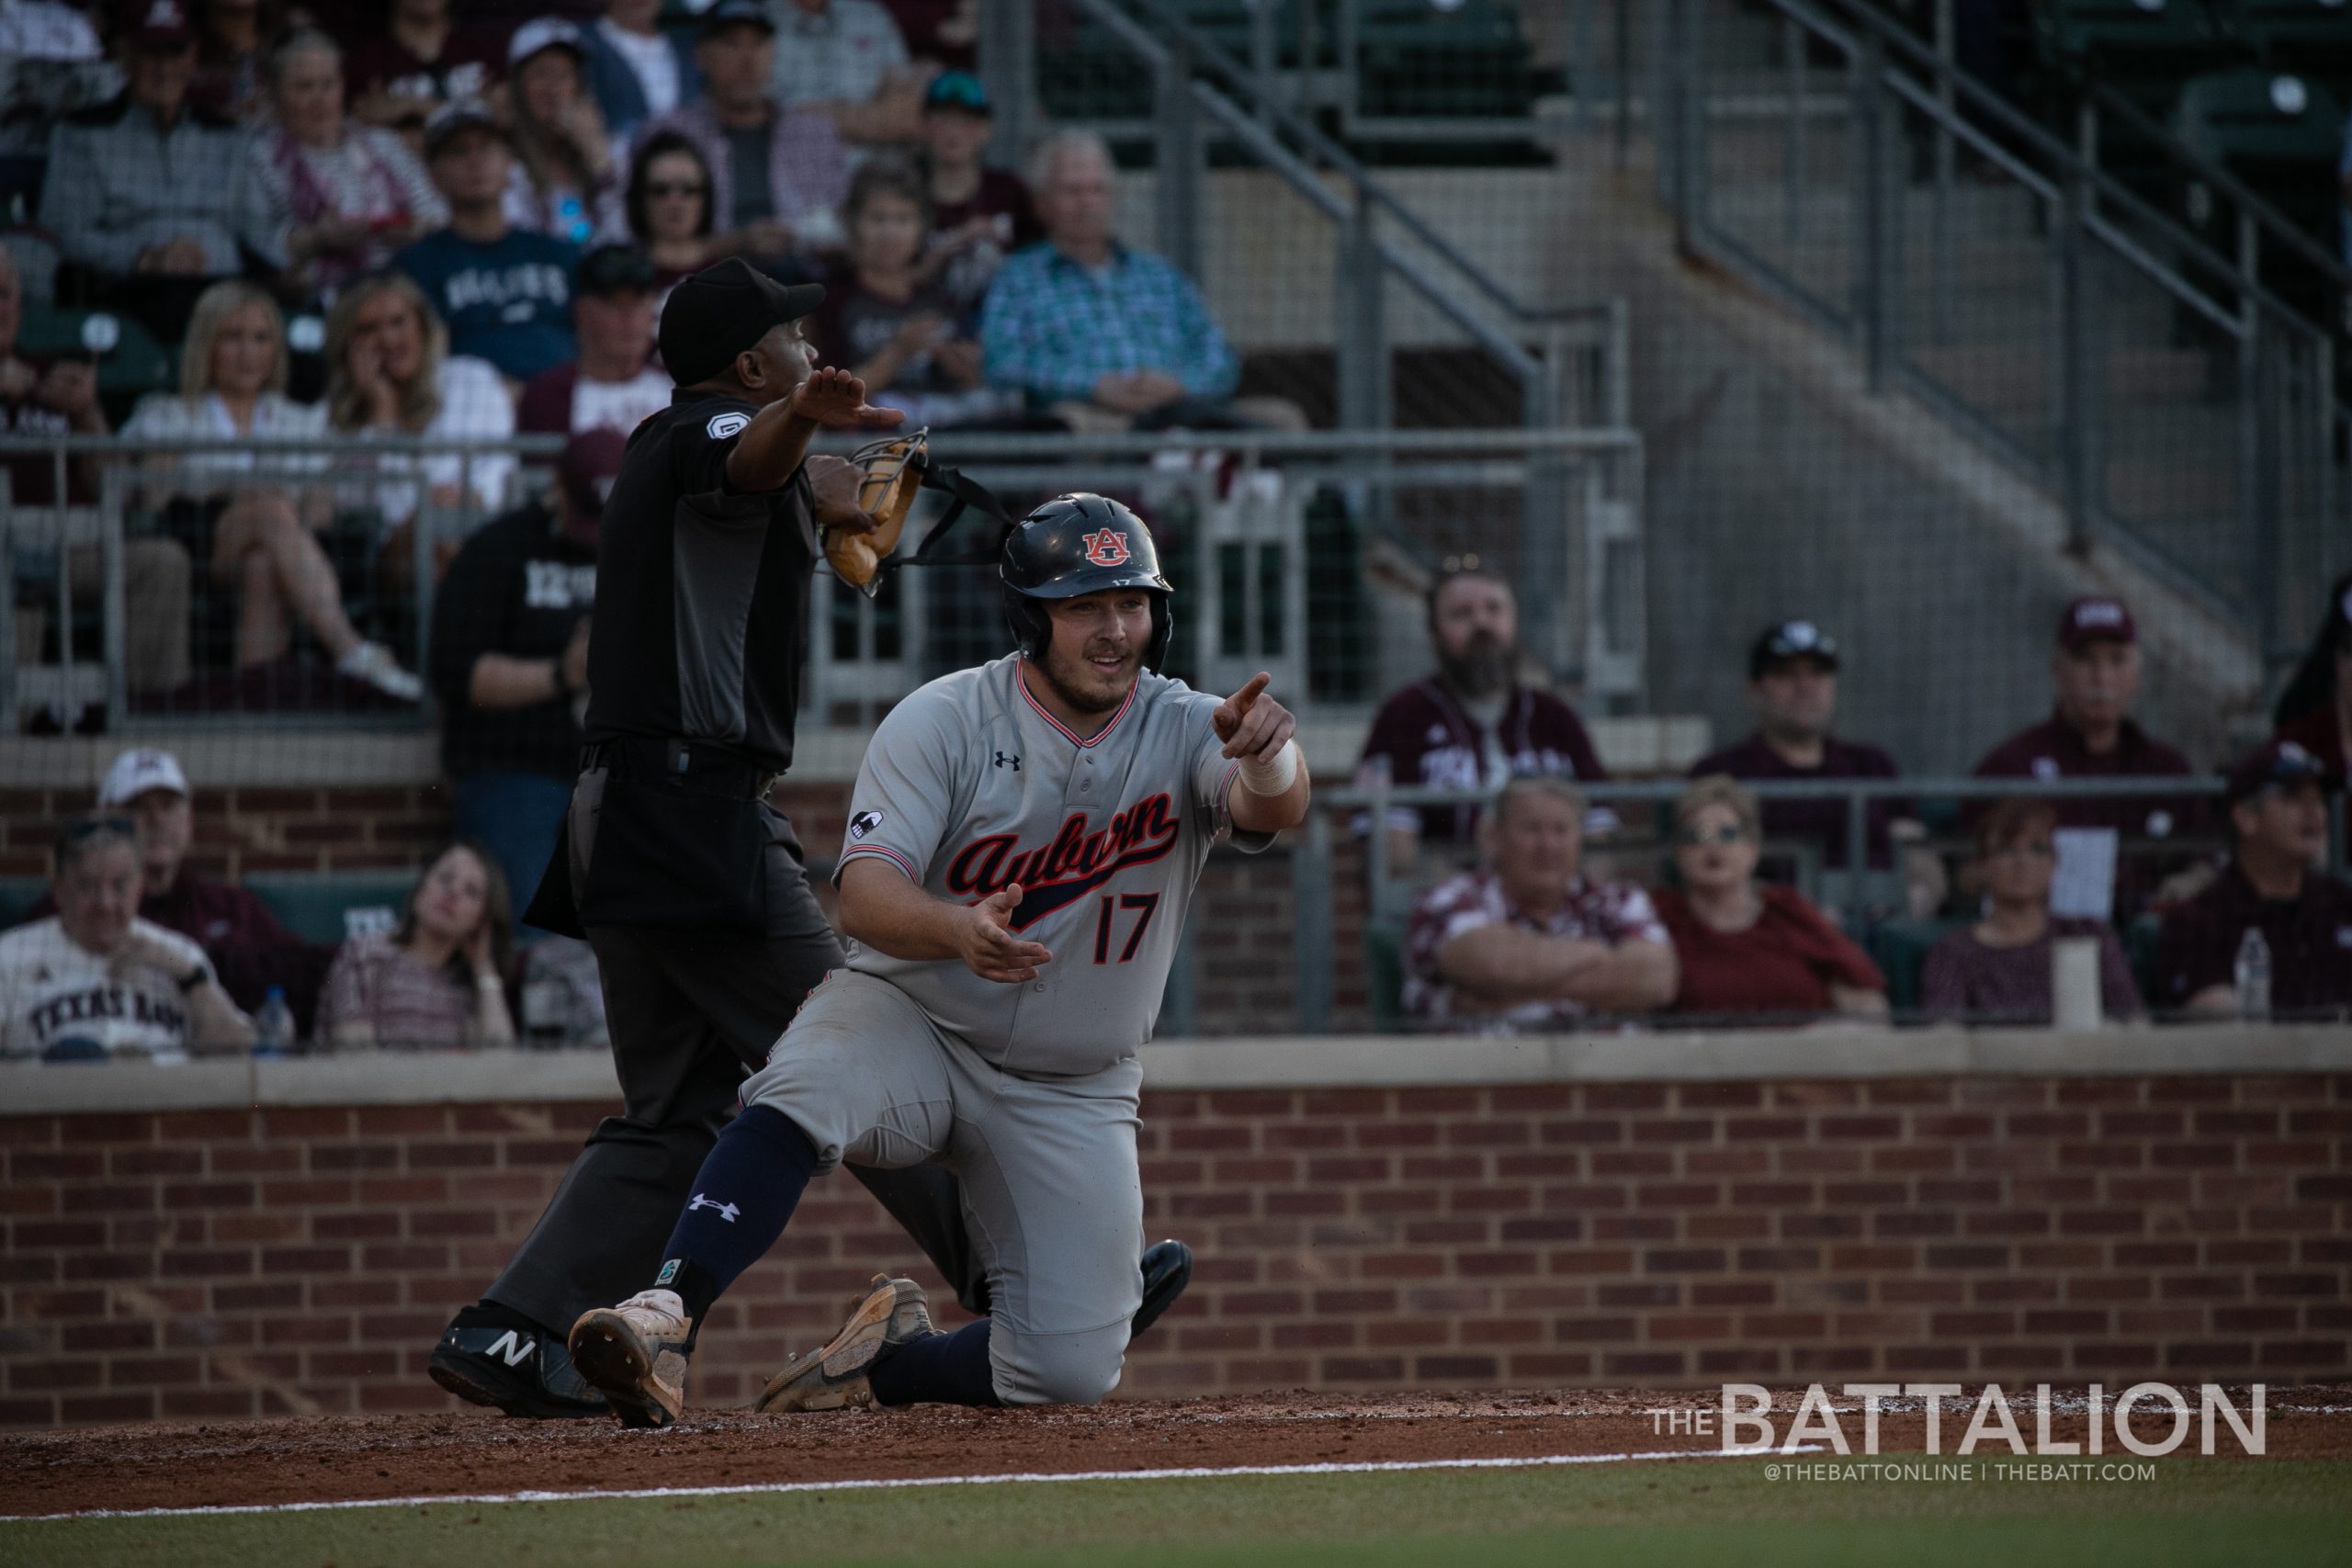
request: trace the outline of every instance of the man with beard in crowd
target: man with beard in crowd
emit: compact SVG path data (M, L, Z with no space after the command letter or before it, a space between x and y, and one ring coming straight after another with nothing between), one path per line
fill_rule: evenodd
M1550 692L1522 685L1513 591L1498 572L1474 564L1449 570L1437 578L1427 596L1428 625L1438 670L1389 696L1375 716L1360 760L1356 784L1368 786L1378 760L1385 760L1394 787L1429 785L1491 796L1513 776L1542 774L1590 783L1608 777L1576 710ZM1479 807L1469 805L1391 809L1386 822L1392 874L1410 873L1423 841L1462 852L1475 845ZM1369 819L1359 819L1358 831L1369 831Z

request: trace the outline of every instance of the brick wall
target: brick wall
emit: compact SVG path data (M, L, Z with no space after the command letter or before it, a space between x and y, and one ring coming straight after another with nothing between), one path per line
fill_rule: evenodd
M1974 1379L2343 1378L2352 1349L2352 1075L2278 1077L2024 1077L1151 1092L1143 1139L1149 1232L1189 1238L1201 1261L1191 1294L1130 1359L1128 1392L1679 1382L1863 1376ZM436 1329L506 1258L601 1107L565 1103L0 1116L6 1243L0 1263L0 1423L441 1407L423 1364ZM812 1190L785 1244L721 1306L695 1374L698 1398L740 1403L785 1354L821 1339L873 1269L910 1265L912 1251L855 1184L836 1175Z
M375 870L421 866L448 837L449 807L446 790L431 785L378 787L247 787L198 790L191 863L200 875L232 881L249 873ZM1287 1027L1294 1010L1289 853L1280 846L1257 858L1225 850L1214 855L1201 883L1193 917L1201 971L1193 1032L1229 1035ZM0 875L45 875L57 823L90 807L85 790L6 789L0 798ZM1361 952L1361 873L1351 849L1339 856L1337 1026L1360 1029L1368 1021ZM774 798L793 821L811 861L830 862L842 840L848 807L846 784L786 784ZM831 913L831 888L820 886L819 893Z

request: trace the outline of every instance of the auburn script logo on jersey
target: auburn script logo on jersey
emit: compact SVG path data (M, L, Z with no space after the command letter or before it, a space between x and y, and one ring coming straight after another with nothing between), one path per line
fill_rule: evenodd
M973 841L956 855L945 878L950 892L978 901L1017 883L1023 895L1009 923L1017 931L1075 902L1124 870L1164 858L1176 847L1181 821L1169 794L1160 793L1112 818L1102 829L1088 834L1082 812L1068 817L1051 841L1041 848L1022 850L1017 834L989 835Z

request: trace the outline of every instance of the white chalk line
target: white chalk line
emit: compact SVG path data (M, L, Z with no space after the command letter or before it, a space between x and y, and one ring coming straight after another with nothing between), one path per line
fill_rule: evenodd
M716 1497L1025 1483L1300 1476L1477 1469L1538 1468L1703 1458L1740 1458L1824 1451L1826 1445L1811 1444L1787 1448L1766 1445L1637 1452L1252 1466L1173 1468L1069 1472L1024 1472L587 1491L529 1490L497 1494L421 1495L390 1498L300 1501L288 1503L138 1509L100 1509L4 1518L0 1524L74 1520L256 1515L433 1506Z

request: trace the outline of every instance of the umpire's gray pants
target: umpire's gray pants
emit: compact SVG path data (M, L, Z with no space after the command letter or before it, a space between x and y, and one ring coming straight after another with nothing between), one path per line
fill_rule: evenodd
M1136 1145L1141 1063L1133 1055L1094 1074L1039 1080L1002 1072L941 1030L911 998L887 980L838 969L811 995L762 1070L743 1087L744 1104L774 1108L798 1125L817 1149L820 1170L845 1162L861 1177L941 1158L961 1181L965 1220L989 1277L992 1385L1004 1404L1096 1403L1116 1386L1132 1319L1141 1302L1142 1209Z
M626 927L590 927L589 941L598 964L624 1111L599 1122L536 1225L483 1297L563 1334L583 1311L620 1301L650 1285L700 1165L737 1108L746 1074L763 1064L803 1001L843 954L806 879L786 819L771 811L773 831L766 853L770 918L767 935L719 938ZM969 1310L986 1312L985 1275L965 1232L955 1179L935 1165L902 1170L857 1170L860 1179L928 1255ZM605 776L601 768L582 774L572 795L569 821L573 887L583 886Z

